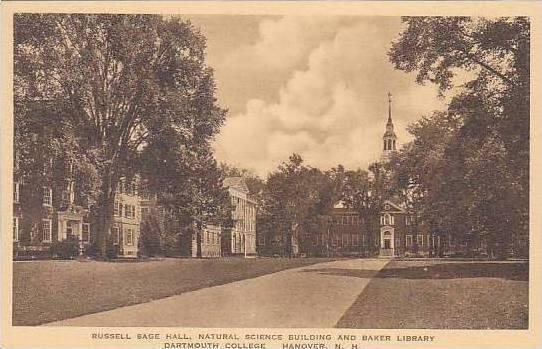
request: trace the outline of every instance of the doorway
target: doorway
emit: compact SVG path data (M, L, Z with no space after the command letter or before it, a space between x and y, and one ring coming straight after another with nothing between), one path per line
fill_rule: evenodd
M384 239L384 249L390 249L391 247L391 240L389 239Z

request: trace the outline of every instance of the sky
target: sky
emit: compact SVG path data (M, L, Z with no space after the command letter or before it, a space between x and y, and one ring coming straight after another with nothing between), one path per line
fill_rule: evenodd
M207 37L207 59L215 74L219 104L229 110L226 121L213 144L216 160L250 170L263 177L294 153L299 153L308 165L326 169L342 164L348 169L365 168L380 157L388 110L388 91L393 94L393 118L399 146L412 139L406 130L407 125L436 110L444 108L444 102L437 97L437 88L432 85L421 86L415 83L415 75L394 69L386 56L392 41L397 38L402 28L400 17L273 16L206 15L186 17Z

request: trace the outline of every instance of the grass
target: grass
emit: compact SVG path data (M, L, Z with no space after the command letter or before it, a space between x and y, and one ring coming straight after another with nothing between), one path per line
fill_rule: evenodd
M326 261L328 259L258 259L225 258L221 259L169 259L130 263L62 261L15 262L13 268L13 326L36 325L149 301L203 288L255 277L291 268L300 267Z
M406 329L411 328L434 329L528 329L528 262L458 262L427 260L429 261L392 261L373 278L358 298L342 317L336 326L340 328L385 328ZM327 273L346 273L339 270L328 270ZM359 277L365 277L363 271L356 271Z

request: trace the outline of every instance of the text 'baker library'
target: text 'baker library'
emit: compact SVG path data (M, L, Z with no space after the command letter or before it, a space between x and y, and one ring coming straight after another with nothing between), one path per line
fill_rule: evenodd
M362 215L338 201L328 214L331 224L322 228L318 234L295 233L287 237L278 232L268 231L259 235L256 216L257 204L250 194L245 179L241 177L227 177L223 183L231 200L233 225L229 228L208 224L198 232L194 225L186 226L168 224L168 211L159 205L156 198L146 194L143 184L136 177L130 180L122 179L117 188L113 210L113 219L109 239L117 257L135 258L143 253L141 246L141 231L145 229L160 231L171 229L177 230L176 241L166 245L166 254L172 256L197 257L246 256L282 256L287 254L294 256L350 256L391 258L395 256L448 256L466 251L467 247L480 255L486 254L487 243L481 237L468 242L451 235L445 236L434 234L415 212L409 212L396 197L390 197L384 201L377 215ZM40 184L23 182L18 174L18 150L15 149L13 200L13 244L14 257L19 259L51 257L51 247L57 242L73 238L78 241L80 255L91 255L95 249L95 237L92 210L88 202L78 194L77 175L69 161L61 159L47 159L43 164L44 179ZM388 118L383 139L383 148L379 163L387 163L396 149L397 138L392 119L391 95L389 94ZM528 236L515 236L508 251L516 256L527 255L528 245ZM53 171L63 171L62 180L47 180L47 173ZM47 136L47 130L31 135L37 138Z

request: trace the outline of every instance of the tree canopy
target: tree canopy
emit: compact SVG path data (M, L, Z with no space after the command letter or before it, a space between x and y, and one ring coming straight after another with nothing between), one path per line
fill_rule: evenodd
M170 150L177 155L181 153L212 166L215 160L210 155L209 143L222 126L226 111L217 105L212 71L205 63L205 37L189 23L176 18L165 19L156 15L16 14L14 20L14 43L15 103L22 106L34 103L48 103L55 106L55 114L43 123L57 123L62 131L71 130L78 150L99 174L100 189L95 203L102 213L98 230L100 245L104 251L105 237L109 229L114 197L119 178L140 171L138 159L144 149L166 161ZM159 140L164 134L171 143L165 147ZM199 200L202 206L208 205L204 200ZM179 172L168 178L173 181ZM190 176L199 170L193 168Z

